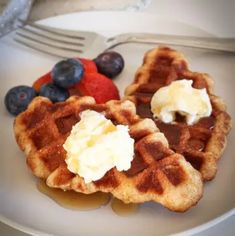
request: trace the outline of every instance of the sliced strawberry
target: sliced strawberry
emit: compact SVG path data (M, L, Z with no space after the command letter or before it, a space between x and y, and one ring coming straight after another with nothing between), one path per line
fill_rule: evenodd
M48 72L48 73L42 76L35 81L32 86L36 91L36 92L40 92L39 91L42 85L47 83L52 82L51 73L52 72Z
M84 67L85 72L88 73L95 73L97 72L97 68L95 62L92 60L87 59L83 58L77 58L80 60Z
M97 103L104 103L110 100L111 100L115 99L116 100L120 99L119 93L117 88L115 84L110 79L105 76L98 73L88 73L90 74L85 73L85 74L81 81L76 84L75 86L76 90L77 88L78 94L85 96L86 95L94 97Z
M39 78L34 82L32 87L33 87L38 93L42 85L47 83L52 82L51 73L52 72L48 72L48 73L44 75ZM95 62L92 60L87 59L83 58L77 58L80 60L84 67L85 72L88 73L95 73L97 72L97 68ZM75 90L74 92L72 88L71 91L73 91L73 94L75 93L76 95L76 91Z

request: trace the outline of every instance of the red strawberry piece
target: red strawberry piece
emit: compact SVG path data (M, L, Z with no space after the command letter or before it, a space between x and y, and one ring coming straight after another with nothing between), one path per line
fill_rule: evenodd
M95 62L92 60L87 59L83 58L77 58L80 60L84 67L85 73L94 73L98 72L97 69Z
M85 73L84 76L81 81L78 82L74 87L78 90L78 94L85 96L85 95L94 97L97 103L104 103L110 100L116 100L120 99L119 93L117 88L115 84L110 79L103 75L98 73L88 73L90 74Z
M52 72L48 72L48 73L42 76L35 81L32 86L36 91L36 92L40 92L39 91L42 85L48 83L52 82L51 73Z

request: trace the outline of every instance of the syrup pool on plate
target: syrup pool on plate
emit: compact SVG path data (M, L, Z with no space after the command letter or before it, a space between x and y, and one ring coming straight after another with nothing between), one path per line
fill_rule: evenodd
M116 198L113 198L112 201L111 206L113 211L118 215L122 216L126 216L131 215L137 213L138 209L138 206L140 205L133 203L125 204L124 202Z
M37 187L39 191L49 197L61 206L65 208L71 209L74 210L90 210L99 208L106 205L110 202L111 196L111 195L107 193L97 192L93 194L86 194L80 193L73 191L64 191L60 189L56 189L48 187L44 181L40 180L37 184ZM122 202L122 201L115 198L112 199L111 207L114 212L118 215L122 216L126 216L131 215L137 212L138 208L138 204L126 204Z
M87 210L96 209L100 207L108 204L110 200L110 194L99 192L97 192L93 194L84 194L73 191L64 191L60 189L55 189L48 187L44 181L40 180L37 185L38 190L42 193L46 195L63 207L75 210Z

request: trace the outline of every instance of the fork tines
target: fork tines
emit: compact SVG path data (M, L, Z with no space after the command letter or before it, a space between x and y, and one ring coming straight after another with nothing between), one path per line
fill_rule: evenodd
M26 26L16 31L16 34L14 40L24 45L35 49L41 51L55 55L65 57L74 57L79 55L83 53L86 45L92 43L93 38L94 40L95 33L89 32L84 32L80 31L78 32L66 30L63 30L46 26L41 25L34 23L28 23Z

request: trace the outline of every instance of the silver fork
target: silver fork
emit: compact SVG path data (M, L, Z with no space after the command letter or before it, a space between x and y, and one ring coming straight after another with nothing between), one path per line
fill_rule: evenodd
M136 43L174 45L196 48L207 49L235 53L235 38L208 38L189 36L163 35L161 34L137 33L131 33L121 34L108 38L93 32L78 31L64 30L50 27L34 23L29 23L24 27L17 30L15 36L14 40L28 47L50 54L65 58L68 58L82 56L90 58L96 57L100 53L106 50L108 50L122 44L131 43Z

